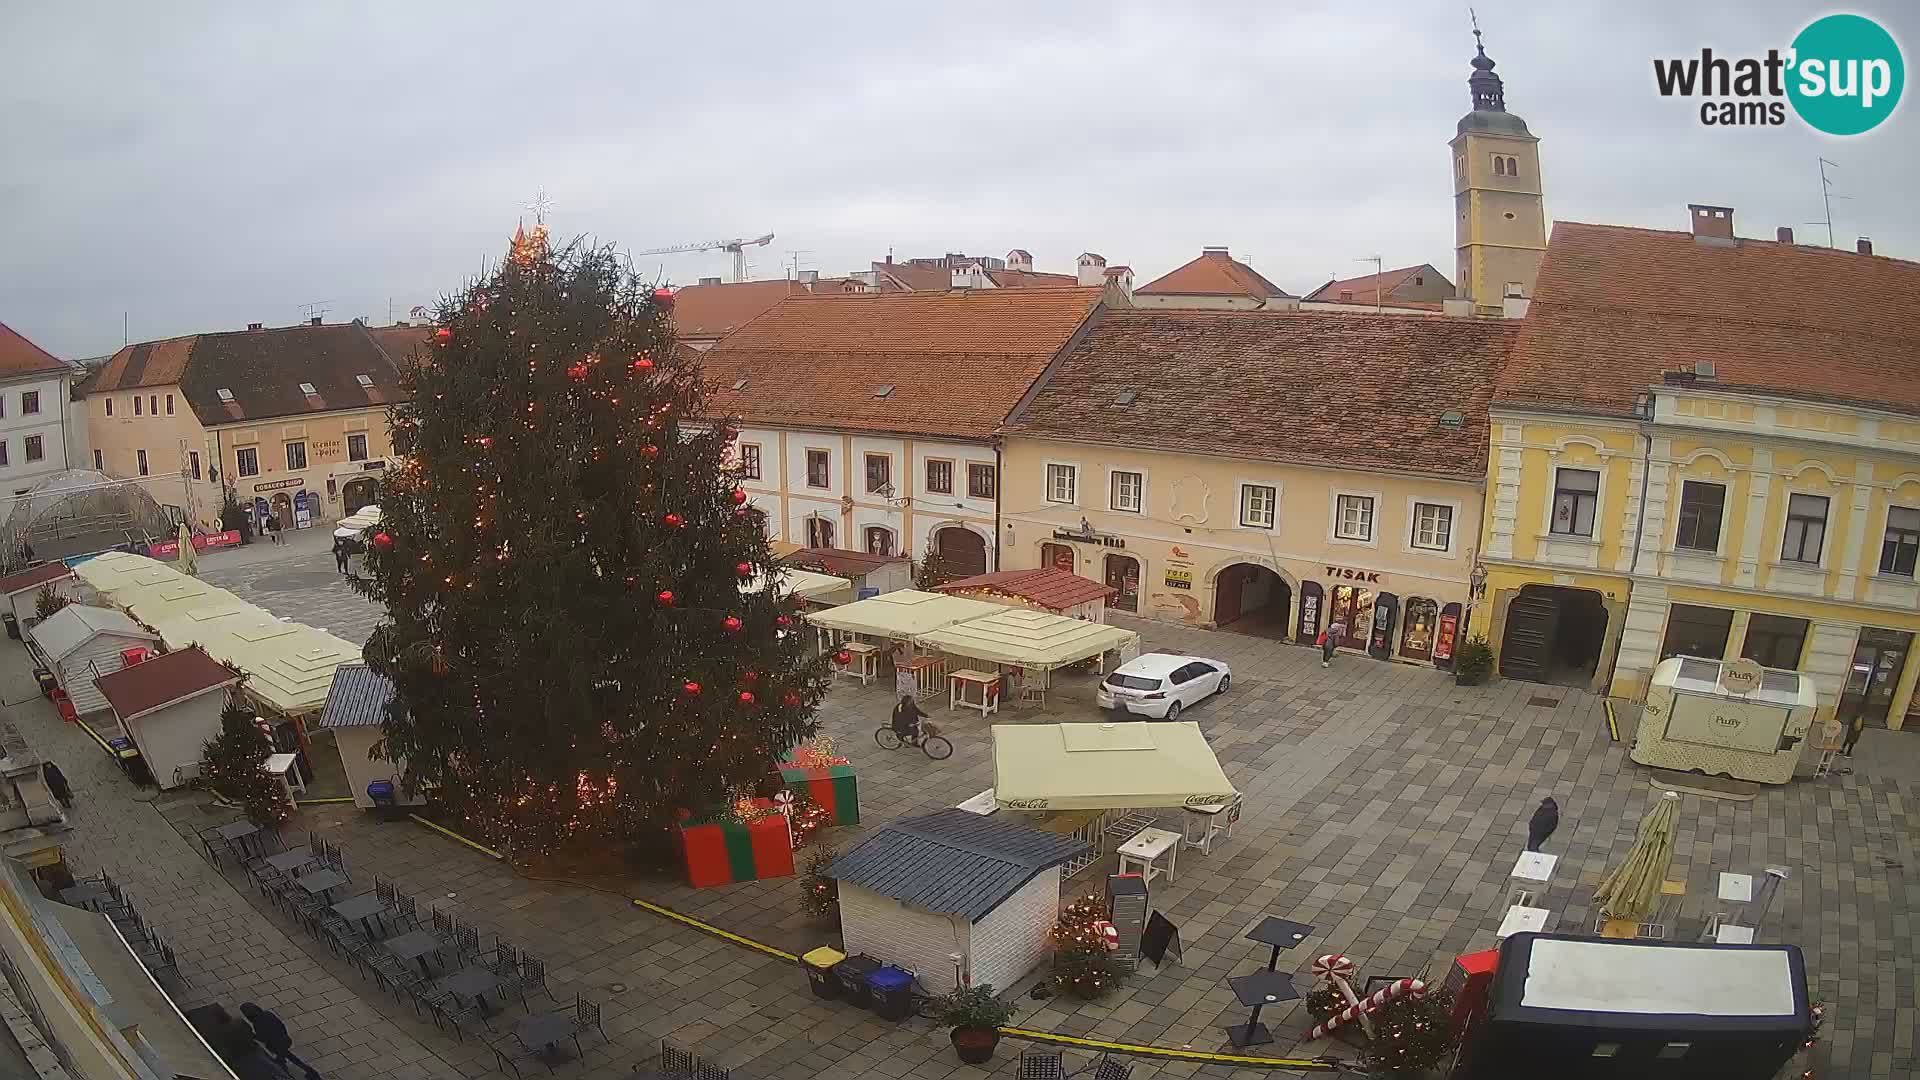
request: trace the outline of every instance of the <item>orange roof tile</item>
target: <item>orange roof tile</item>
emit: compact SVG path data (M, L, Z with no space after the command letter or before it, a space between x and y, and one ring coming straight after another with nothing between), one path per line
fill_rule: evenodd
M1246 264L1232 258L1225 248L1204 249L1199 257L1138 289L1135 293L1156 294L1227 296L1249 296L1257 298L1286 297L1291 296Z
M674 292L673 320L679 337L697 340L717 339L747 323L787 297L806 291L798 283L785 279L685 286Z
M990 590L1026 599L1057 612L1094 600L1106 600L1117 594L1118 589L1055 567L995 572L963 578L935 587L936 592L963 593L974 590Z
M874 262L871 268L904 289L912 291L943 291L952 288L952 270L945 268L916 266L904 263Z
M67 365L4 324L0 322L0 376L10 376L46 373L65 372L71 370Z
M1002 288L1033 287L1079 287L1078 275L1073 274L1009 270L989 270L988 275L995 285Z
M1518 332L1517 321L1318 311L1274 313L1142 309L1106 313L1058 365L1006 427L1010 434L1166 451L1361 469L1372 468L1466 480L1484 476L1492 383ZM1443 419L1447 412L1459 412L1457 425Z
M1821 248L1742 238L1733 246L1703 245L1686 233L1559 221L1555 227L1519 341L1495 395L1499 403L1628 416L1638 395L1661 381L1662 372L1712 361L1716 378L1696 387L1750 390L1811 399L1841 401L1920 416L1920 263Z
M1099 307L1103 289L1040 288L791 297L727 337L701 357L716 413L734 415L749 423L982 439L990 437L1045 367ZM884 398L875 395L885 385L893 388Z
M98 392L177 384L181 381L197 335L126 345L113 355L92 381L89 392Z
M381 348L398 367L406 368L416 351L424 352L429 344L433 331L432 327L396 325L369 329L369 333Z
M1406 303L1394 299L1393 294L1412 277L1423 272L1438 274L1437 270L1426 263L1354 278L1330 280L1303 298L1305 301L1374 304L1376 289L1384 292L1384 303Z
M178 385L197 418L205 425L384 405L401 399L399 364L430 331L426 328L383 328L377 332L357 323L293 326L194 335L126 346L114 355L92 383L88 393ZM302 383L316 387L313 395L298 389ZM402 349L401 356L390 356L389 349ZM219 396L224 388L232 398Z

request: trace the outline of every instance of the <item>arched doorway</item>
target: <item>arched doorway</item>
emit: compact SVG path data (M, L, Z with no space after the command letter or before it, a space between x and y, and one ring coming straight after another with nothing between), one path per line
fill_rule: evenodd
M1040 550L1040 563L1043 568L1052 568L1072 573L1077 570L1077 562L1074 550L1066 544L1043 543Z
M284 531L292 529L294 525L294 513L292 497L284 491L274 494L271 500L272 514L280 529Z
M1236 632L1283 639L1288 636L1292 591L1286 580L1270 568L1248 563L1236 563L1220 571L1215 580L1214 621L1218 628Z
M986 540L963 526L944 526L934 533L935 547L947 565L948 571L956 578L987 573Z
M1608 614L1599 592L1559 586L1527 585L1509 603L1500 653L1500 670L1503 677L1578 687L1591 685L1607 636Z
M1105 559L1105 584L1116 590L1116 594L1107 601L1110 608L1128 612L1138 612L1141 574L1139 561L1131 556L1109 553Z
M363 477L348 481L342 489L344 502L345 514L352 515L362 507L375 502L376 483L374 479Z

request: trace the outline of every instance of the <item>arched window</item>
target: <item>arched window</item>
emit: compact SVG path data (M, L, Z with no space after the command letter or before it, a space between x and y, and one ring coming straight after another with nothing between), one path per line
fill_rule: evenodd
M1506 158L1497 155L1494 160L1494 170L1496 175L1502 176L1506 175Z
M1507 176L1518 176L1518 169L1517 158L1509 157L1506 160Z
M865 541L866 551L870 554L888 556L894 554L893 530L883 527L871 526L865 529Z

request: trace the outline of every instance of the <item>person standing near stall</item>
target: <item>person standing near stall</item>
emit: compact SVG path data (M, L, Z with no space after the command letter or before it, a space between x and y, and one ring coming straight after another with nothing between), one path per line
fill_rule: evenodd
M1330 662L1338 646L1339 639L1346 633L1346 626L1344 622L1337 619L1322 632L1318 642L1323 655L1323 668L1330 668Z

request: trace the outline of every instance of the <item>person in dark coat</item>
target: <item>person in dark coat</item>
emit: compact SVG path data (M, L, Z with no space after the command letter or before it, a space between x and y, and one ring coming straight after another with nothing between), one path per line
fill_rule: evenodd
M1528 839L1526 851L1539 851L1546 840L1554 833L1559 823L1559 812L1557 803L1551 796L1542 800L1529 822Z
M347 539L337 536L334 541L333 548L337 569L340 574L346 575L348 567L349 551Z
M49 761L43 764L43 777L49 790L64 809L71 810L73 805L73 795L70 785L57 765Z
M290 1061L299 1066L309 1080L321 1080L318 1072L292 1052L292 1040L286 1025L276 1014L251 1002L245 1002L240 1007L241 1012L251 1026L256 1040L274 1056L275 1063L284 1066Z
M902 694L892 713L891 724L894 731L904 741L911 743L919 738L920 722L926 718L926 714L920 710L911 695Z

